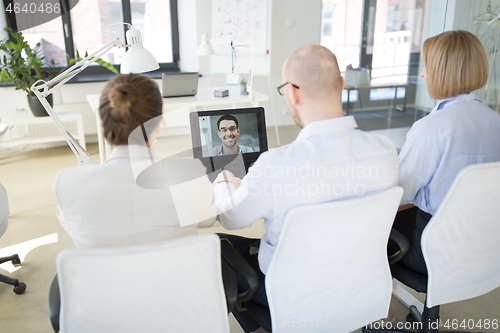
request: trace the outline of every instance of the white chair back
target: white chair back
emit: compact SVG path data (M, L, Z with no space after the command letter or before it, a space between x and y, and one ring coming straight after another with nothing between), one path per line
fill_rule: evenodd
M8 129L8 126L5 124L0 124L0 145L2 141L4 136Z
M424 230L422 237L422 249L428 271L427 307L464 300L482 295L500 286L500 162L495 162L468 166L459 173L439 208Z
M9 209L8 198L7 193L4 187L0 184L0 237L6 232L8 225L9 213Z
M301 328L309 332L331 330L338 333L350 332L371 322L387 316L392 292L392 280L389 268L387 253L387 244L391 228L403 191L399 186L371 195L358 198L297 207L288 212L277 247L266 276L266 286L271 315L273 332L294 332Z
M229 332L226 304L221 274L220 242L218 236L211 234L202 234L154 244L133 247L75 250L65 250L57 256L57 269L61 299L60 332L94 333L99 332L208 332Z

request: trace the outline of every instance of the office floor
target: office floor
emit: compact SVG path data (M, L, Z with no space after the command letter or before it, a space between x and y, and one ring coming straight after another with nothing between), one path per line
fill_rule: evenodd
M10 286L0 284L0 332L17 333L47 333L52 331L48 317L47 297L50 284L55 274L55 258L62 249L73 247L71 240L59 224L55 214L56 204L51 188L55 176L61 168L76 166L76 159L67 146L47 149L14 151L0 151L0 181L6 189L9 196L10 210L9 228L0 240L0 250L25 242L47 236L57 234L57 242L33 248L26 256L22 268L10 274L1 269L1 273L17 278L26 283L28 287L24 295L15 295ZM441 307L442 319L472 320L500 319L498 310L500 303L500 288L482 297ZM363 122L375 124L371 129L391 137L399 147L403 142L408 127L387 130L390 121L394 126L396 119L381 121L367 121L369 117L383 117L383 112L376 114L354 114L361 128ZM156 148L163 153L169 154L185 150L191 145L189 136L160 138ZM297 126L280 127L281 144L285 144L294 140L299 130ZM250 228L237 231L238 234L249 237L260 237L264 230L263 222L260 221ZM405 306L393 298L392 307L398 321L403 321L406 314ZM97 144L89 144L88 148L91 158L90 163L99 163ZM273 128L268 128L270 148L277 146ZM243 332L231 315L230 324L232 333ZM224 229L218 223L213 227L202 232L219 232ZM415 295L423 302L424 295ZM499 332L492 329L483 332ZM400 122L407 121L401 118Z
M365 131L370 130L401 128L410 127L417 120L427 115L427 113L418 109L408 107L405 112L394 110L363 111L351 112L350 115L353 115L360 129Z

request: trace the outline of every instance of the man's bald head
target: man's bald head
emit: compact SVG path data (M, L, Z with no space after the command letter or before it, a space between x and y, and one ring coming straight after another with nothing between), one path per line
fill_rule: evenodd
M311 97L331 96L333 94L340 95L342 87L342 81L336 57L330 50L320 45L315 44L311 44L300 48L291 54L285 62L283 69L283 74L284 82L290 82L300 87L301 92L305 95Z

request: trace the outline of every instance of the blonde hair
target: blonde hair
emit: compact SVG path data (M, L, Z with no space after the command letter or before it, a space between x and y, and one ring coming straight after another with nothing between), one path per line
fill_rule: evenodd
M110 80L105 87L102 93L100 101L100 114L102 121L105 137L107 141L114 145L119 145L128 144L128 140L129 136L134 129L157 116L158 122L162 113L163 102L161 94L155 81L147 76L139 74L127 74L125 75L119 75Z
M437 100L447 98L474 91L484 86L487 81L489 68L487 56L479 39L470 32L462 30L444 32L428 39L423 43L422 52L422 56L426 72L426 80L428 93L433 99Z

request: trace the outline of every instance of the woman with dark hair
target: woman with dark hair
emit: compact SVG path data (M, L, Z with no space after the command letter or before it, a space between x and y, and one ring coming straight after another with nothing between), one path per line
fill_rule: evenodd
M78 248L130 246L161 241L173 238L195 234L198 225L209 226L215 221L216 212L213 202L212 186L200 161L187 159L179 160L169 159L160 163L151 162L150 145L159 133L162 119L162 97L157 85L153 80L146 76L138 74L118 75L108 82L102 93L100 103L100 114L106 139L113 147L110 157L101 165L89 165L64 169L59 172L54 182L53 191L58 203L57 215L62 225L71 237ZM163 177L149 177L147 182L140 182L141 172L153 164ZM179 179L179 173L186 182L180 183L172 179ZM181 185L182 191L178 190Z

